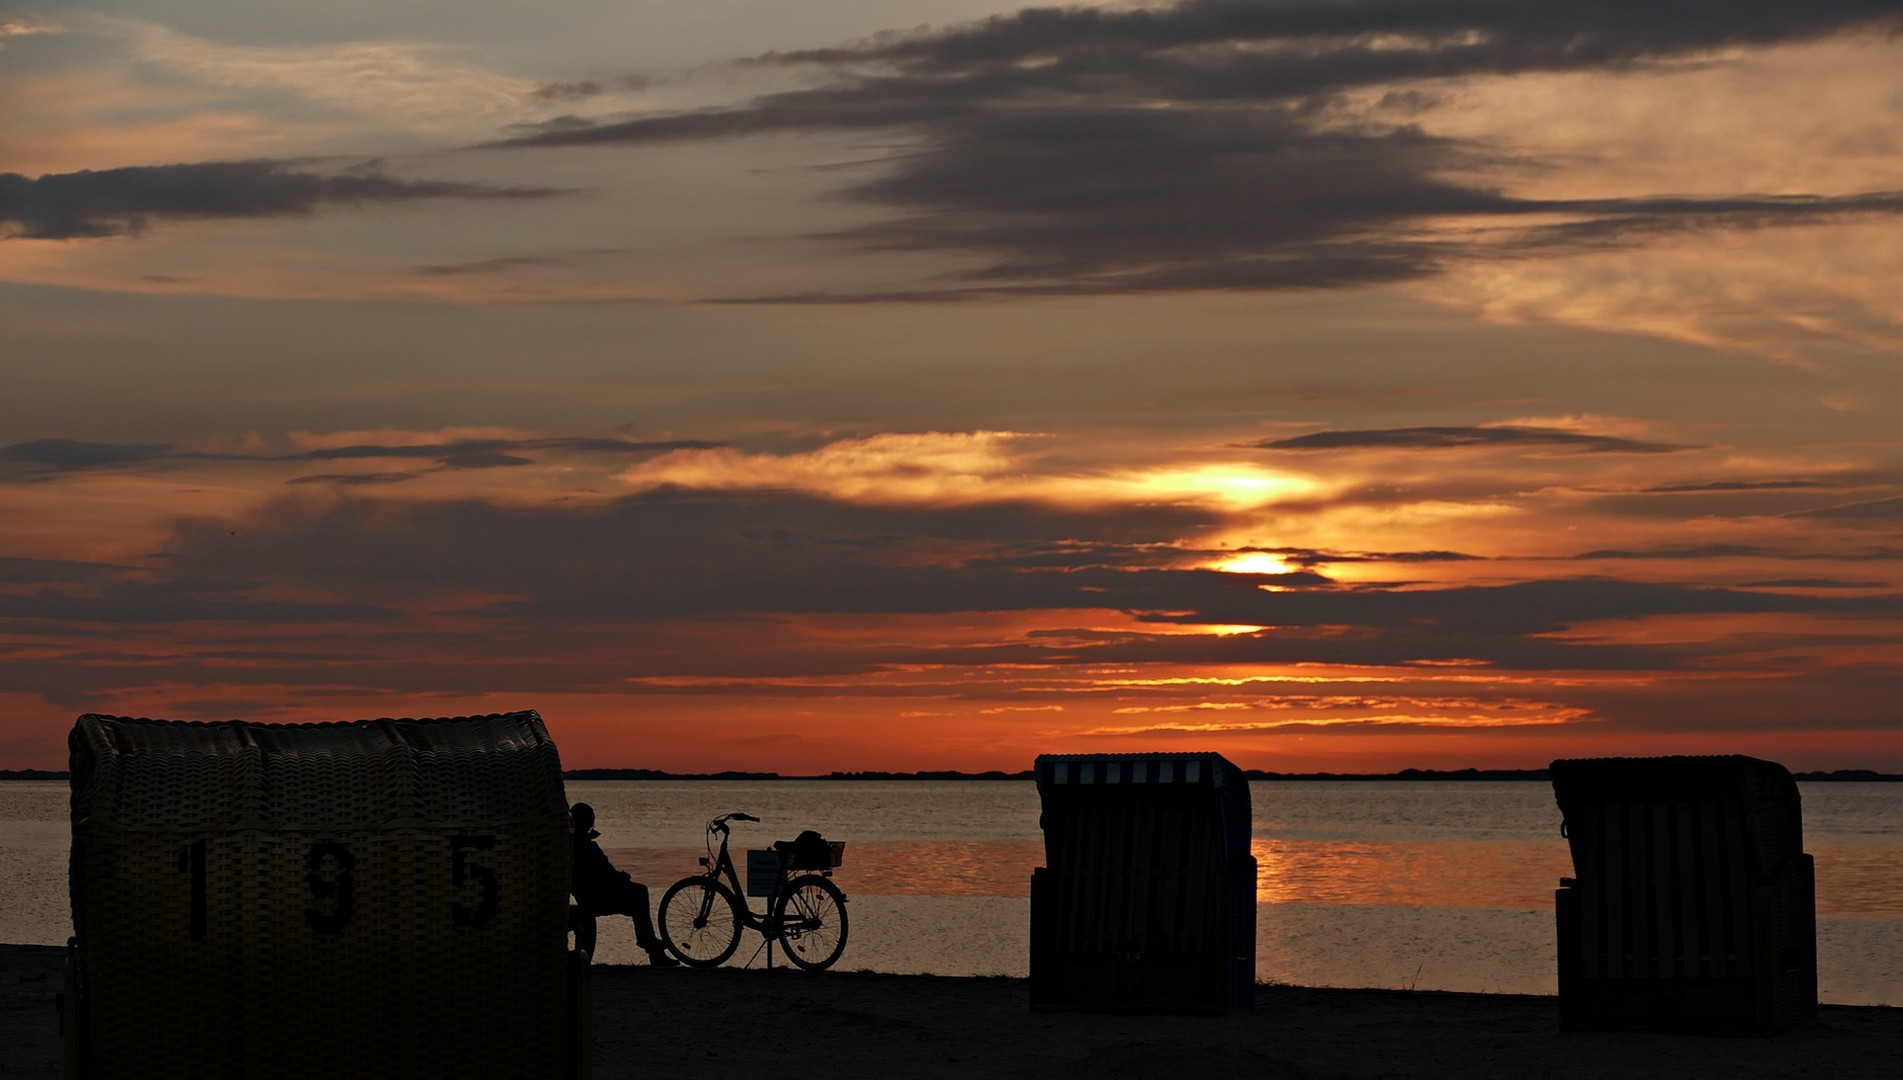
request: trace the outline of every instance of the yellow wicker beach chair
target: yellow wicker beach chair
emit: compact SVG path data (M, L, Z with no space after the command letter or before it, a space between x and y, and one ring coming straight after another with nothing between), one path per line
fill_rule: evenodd
M1577 876L1563 880L1555 898L1562 1025L1570 1029L1598 1028L1773 1033L1814 1016L1817 1000L1813 859L1803 852L1800 794L1788 770L1772 762L1734 756L1554 761L1550 773Z
M566 953L569 823L557 751L537 714L527 711L465 718L313 724L191 723L86 715L71 732L73 838L70 880L75 935L68 997L69 1075L102 1078L491 1078L505 1080L585 1074L586 974Z

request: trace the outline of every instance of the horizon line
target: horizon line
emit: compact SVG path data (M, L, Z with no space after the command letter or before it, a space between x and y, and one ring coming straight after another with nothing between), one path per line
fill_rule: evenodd
M563 770L563 780L813 781L1035 780L1035 770L1007 771L920 770L914 771L860 770L836 770L821 774L784 774L770 771L724 770L713 772L683 772L631 767L601 767ZM1410 768L1384 773L1341 773L1325 772L1287 773L1257 769L1242 769L1245 778L1252 781L1469 781L1529 782L1550 780L1549 769L1424 769ZM1883 773L1867 769L1792 771L1794 780L1820 782L1903 782L1903 774ZM69 770L0 769L0 781L70 780Z

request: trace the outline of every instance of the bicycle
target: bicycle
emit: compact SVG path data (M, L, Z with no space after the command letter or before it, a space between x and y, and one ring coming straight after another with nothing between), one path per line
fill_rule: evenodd
M679 879L665 891L657 911L658 931L666 948L686 966L707 968L718 967L734 954L744 928L763 934L769 962L776 941L789 961L807 972L823 971L835 963L845 947L848 931L847 898L831 879L832 867L840 864L844 842L829 842L827 858L797 857L793 842L775 842L779 868L766 913L755 913L745 899L728 847L732 821L760 822L756 816L737 812L722 815L708 822L706 840L709 854L698 859L705 871ZM720 838L716 854L713 841ZM790 876L789 871L809 871Z

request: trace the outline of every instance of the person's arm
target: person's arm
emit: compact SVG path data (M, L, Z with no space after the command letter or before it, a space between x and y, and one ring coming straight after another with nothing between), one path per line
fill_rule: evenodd
M599 845L591 840L580 840L575 845L574 865L571 872L572 880L583 888L593 885L606 883L618 880L632 880L630 876L614 867Z

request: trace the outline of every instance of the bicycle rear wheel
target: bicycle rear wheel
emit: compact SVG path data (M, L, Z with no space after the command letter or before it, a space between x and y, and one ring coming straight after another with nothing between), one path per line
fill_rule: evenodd
M831 880L819 875L804 875L790 881L775 903L774 914L780 929L780 943L787 958L805 971L821 971L833 965L842 953L847 940L848 922L845 896Z
M690 966L712 968L724 963L734 952L739 942L743 923L736 898L726 886L706 875L694 875L675 882L662 897L657 914L658 931L666 948L680 961Z

